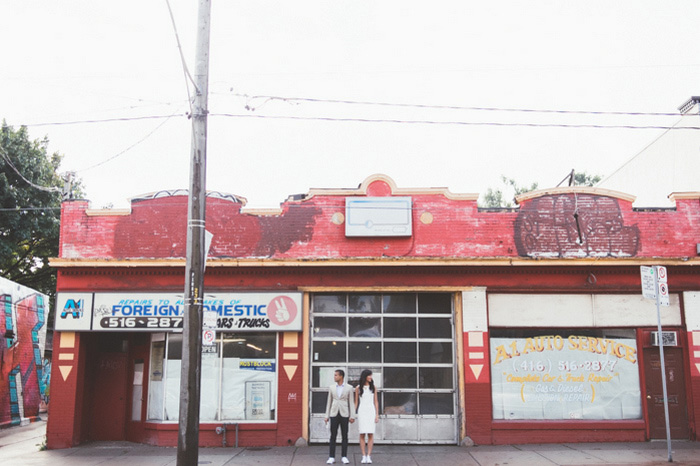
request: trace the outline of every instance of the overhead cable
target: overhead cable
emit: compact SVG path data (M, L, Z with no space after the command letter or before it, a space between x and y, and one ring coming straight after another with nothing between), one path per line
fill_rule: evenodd
M252 95L236 93L212 93L222 95L231 95L248 99L249 102L256 99L264 99L263 104L269 101L277 100L291 103L295 102L328 103L356 105L413 108L447 110L489 111L498 112L550 113L560 114L605 115L640 116L672 116L679 117L681 113L638 112L604 111L567 110L549 109L506 108L496 107L488 107L466 106L443 105L400 103L369 101L363 101L340 99L327 99L300 97L290 97L267 95ZM257 108L247 104L247 109L254 110Z
M565 124L543 123L516 123L494 122L477 122L442 120L413 120L391 119L350 118L328 117L279 116L271 115L245 114L215 113L211 113L210 116L215 117L246 118L309 121L376 123L426 125L490 126L497 127L527 127L550 128L578 128L611 129L664 130L700 130L699 126L670 126L648 125L609 125L587 124Z
M39 190L46 192L57 192L61 193L64 191L60 188L56 187L47 187L38 185L29 180L17 169L4 149L0 147L0 154L6 162L16 173L19 177L32 187Z

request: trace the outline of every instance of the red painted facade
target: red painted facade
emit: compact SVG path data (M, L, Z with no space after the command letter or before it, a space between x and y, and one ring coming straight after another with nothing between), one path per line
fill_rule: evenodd
M636 210L627 195L591 188L556 189L538 192L521 199L519 209L478 209L475 196L459 196L442 189L398 189L390 178L375 175L356 189L311 191L304 199L286 201L276 214L245 213L242 199L231 197L208 197L206 217L207 230L213 235L205 279L205 289L246 291L313 290L457 290L481 286L488 293L594 294L640 294L639 265L667 265L671 293L700 292L700 273L696 247L700 242L700 193L675 195L676 209ZM182 194L133 200L129 212L90 211L88 201L67 201L62 209L60 256L52 262L58 269L58 292L181 291L184 283L187 196ZM463 375L464 418L459 434L481 444L575 441L643 441L649 439L648 418L622 421L493 421L489 364L489 330L468 331L468 322L458 331ZM90 399L96 369L90 360L99 343L95 334L77 332L55 337L51 405L47 441L50 448L65 448L90 439L99 404ZM239 440L240 445L290 445L305 434L306 397L304 334L297 333L295 347L284 347L284 334L278 333L278 362L295 366L293 377L279 372L277 423L271 424L240 423ZM406 237L345 237L345 198L351 197L411 196L413 235ZM677 329L683 336L688 438L695 439L700 409L700 330L684 320ZM177 444L177 424L126 421L121 438L162 445ZM219 423L201 424L200 444L210 446L222 445L222 437L214 432ZM125 336L148 363L148 350L138 334ZM226 442L233 445L235 435L229 426ZM127 374L122 383L129 389L134 374ZM681 297L681 314L688 312Z

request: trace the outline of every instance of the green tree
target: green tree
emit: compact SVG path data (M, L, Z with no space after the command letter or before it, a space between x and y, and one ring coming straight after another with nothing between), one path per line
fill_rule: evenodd
M487 192L484 194L483 199L479 204L480 207L513 207L514 203L506 198L505 192L512 193L511 199L515 199L518 195L538 189L538 183L532 183L529 185L520 185L512 178L501 175L501 180L504 186L503 188L488 188ZM566 177L562 182L569 178L573 173L573 186L594 186L602 179L602 175L590 175L586 172L577 173L572 170L571 174Z
M590 175L585 172L579 173L574 173L574 185L579 186L595 186L598 182L602 180L602 175Z
M509 178L504 175L501 175L501 180L505 188L488 188L483 200L480 204L481 207L513 207L513 202L505 198L504 189L508 192L512 194L512 199L521 194L538 189L538 183L534 182L529 185L519 185L513 178Z
M58 256L60 211L64 182L58 173L62 156L57 153L47 154L48 139L30 140L25 126L15 130L3 121L0 133L0 276L45 293L54 298L56 283L56 273L49 265L49 258Z

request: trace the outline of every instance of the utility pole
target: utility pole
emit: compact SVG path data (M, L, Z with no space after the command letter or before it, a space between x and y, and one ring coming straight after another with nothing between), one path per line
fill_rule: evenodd
M185 283L184 294L185 298L180 394L177 461L177 466L195 466L198 462L199 421L200 403L203 293L205 254L206 161L207 135L210 18L211 5L209 0L199 0L199 6L194 79L196 88L192 108L192 141L190 169L190 187L189 191Z

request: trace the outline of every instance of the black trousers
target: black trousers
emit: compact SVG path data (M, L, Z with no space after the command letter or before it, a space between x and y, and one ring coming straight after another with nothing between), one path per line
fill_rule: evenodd
M348 439L349 417L342 417L339 413L338 415L330 419L330 450L329 457L335 458L336 442L338 427L339 425L341 429L342 440L341 447L342 457L346 457L348 448Z

